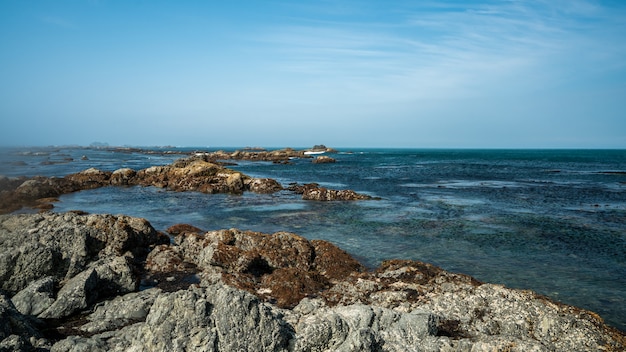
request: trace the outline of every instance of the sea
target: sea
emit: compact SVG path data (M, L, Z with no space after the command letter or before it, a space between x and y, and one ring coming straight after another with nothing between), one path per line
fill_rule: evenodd
M155 187L108 187L63 195L52 211L82 210L92 213L124 214L146 218L160 232L174 224L187 223L208 230L235 228L269 233L289 231L310 239L323 239L338 245L371 269L388 259L409 259L432 263L449 271L469 274L481 281L502 284L511 288L528 289L562 302L595 311L610 325L626 332L626 150L500 150L442 149L379 149L351 148L329 155L338 161L333 164L313 164L310 159L292 159L288 165L265 162L239 161L229 167L254 177L272 177L284 185L315 182L330 189L350 189L380 198L375 200L344 202L306 201L286 190L273 194L205 194L193 192L178 193ZM92 167L110 171L126 166L137 170L155 165L164 165L193 152L231 151L239 148L177 147L124 148L73 147L2 148L0 174L7 176L62 176ZM33 212L25 208L17 212Z

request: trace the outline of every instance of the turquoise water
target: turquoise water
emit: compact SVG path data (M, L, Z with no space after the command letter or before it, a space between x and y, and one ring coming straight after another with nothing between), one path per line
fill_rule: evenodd
M333 154L337 164L313 164L308 160L294 160L290 166L265 162L241 162L233 168L252 176L275 178L285 186L292 182L316 182L330 188L346 188L380 197L377 201L327 203L306 201L287 191L269 195L207 195L193 192L177 193L151 187L105 188L64 195L54 211L79 209L91 212L122 213L146 218L158 229L163 230L174 223L189 223L207 230L233 227L265 232L290 231L311 239L326 239L342 247L370 267L376 267L382 260L396 258L426 261L452 271L470 274L482 281L500 283L516 288L530 289L563 302L596 311L614 326L626 331L626 150L429 150L355 149ZM90 167L112 170L122 167L142 168L171 162L180 155L160 155L137 152L122 153L93 149L45 149L40 154L6 151L0 174L60 176Z

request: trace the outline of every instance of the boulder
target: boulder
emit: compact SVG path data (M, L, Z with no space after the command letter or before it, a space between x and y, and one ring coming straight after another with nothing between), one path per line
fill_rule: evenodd
M192 225L186 224L176 224L171 226L165 231L169 234L173 236L176 236L182 233L187 232L196 233L200 234L205 232L201 229Z
M269 194L277 192L283 189L283 187L276 180L267 178L253 178L245 180L245 185L248 190L256 193Z
M0 293L0 351L31 351L40 349L45 350L50 348L49 342L45 339L40 331L36 327L36 322L20 313L15 307L10 299L6 296Z
M415 350L431 350L435 346L437 329L436 325L437 317L432 314L425 312L402 313L387 309L359 304L338 307L333 309L319 304L312 309L309 302L304 301L300 304L306 307L296 307L294 311L304 311L308 313L301 316L295 328L296 335L295 344L295 351L308 351L312 350L325 351L410 351L412 346L421 348Z
M139 259L146 256L152 246L162 243L169 243L169 237L159 233L145 220L126 216L98 215L80 215L73 213L57 214L47 213L45 214L26 214L11 216L0 216L0 288L13 295L25 288L33 281L47 277L51 277L57 282L68 280L82 272L92 263L102 258L127 255Z
M124 346L124 350L167 351L181 350L190 351L287 351L290 333L288 328L270 307L262 303L254 295L223 285L213 285L205 288L195 287L171 293L161 293L154 301L145 321L128 328L133 333L121 333L106 342L115 341L117 346ZM115 346L108 346L108 350L117 350Z
M333 158L328 156L317 156L312 162L316 164L332 163L336 163L336 159Z
M94 269L89 269L73 277L67 282L63 286L59 292L56 299L46 310L39 314L38 318L63 318L85 309L97 300L97 295L95 294L98 281L97 274Z
M153 288L116 297L110 301L106 301L96 307L93 312L86 317L87 323L81 326L79 330L87 334L99 334L104 332L117 330L126 326L145 321L156 299L162 291L156 288Z
M59 195L59 191L54 181L54 179L50 179L42 177L36 177L25 181L21 184L15 189L15 193L28 199L36 199L48 197L55 197Z
M115 257L113 258L105 258L94 263L86 270L68 280L61 288L58 293L55 301L44 311L37 316L40 318L52 318L57 319L67 317L77 312L84 310L100 299L126 293L133 292L138 287L138 278L125 257Z
M13 296L11 299L16 308L21 314L37 316L51 306L54 301L55 282L53 277L48 276L31 282L28 286Z
M233 173L226 177L226 184L229 189L230 194L231 193L242 193L244 189L244 186L243 177L241 173Z
M65 176L65 179L71 181L75 186L78 190L92 189L102 187L110 184L110 180L112 173L107 171L102 171L95 168L91 168L82 171L78 173L72 174Z
M134 183L133 179L137 173L135 170L128 168L123 168L115 170L111 175L110 178L110 184L115 186L119 186L130 185Z

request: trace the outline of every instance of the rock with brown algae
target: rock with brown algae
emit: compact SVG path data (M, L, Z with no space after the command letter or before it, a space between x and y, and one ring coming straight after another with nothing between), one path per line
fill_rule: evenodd
M143 219L106 215L67 214L0 216L0 256L3 293L0 297L0 350L103 351L363 351L553 351L588 350L623 351L626 347L626 334L608 326L595 313L559 303L533 293L480 282L466 275L450 273L426 263L397 260L387 261L374 271L368 271L344 251L325 241L310 241L291 233L265 234L234 229L205 232L193 226L173 226L174 242L158 233ZM50 309L56 305L64 309Z

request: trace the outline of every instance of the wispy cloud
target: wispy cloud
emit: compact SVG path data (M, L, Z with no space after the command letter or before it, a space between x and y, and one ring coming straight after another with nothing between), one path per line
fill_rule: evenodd
M271 45L278 55L277 69L315 77L319 80L359 80L367 90L395 87L392 94L396 96L401 92L406 96L432 96L440 94L478 94L482 88L497 89L498 84L507 83L511 86L537 85L537 79L546 80L552 84L586 66L621 65L626 46L623 42L626 13L623 7L615 11L585 0L563 1L518 1L512 0L464 5L435 3L401 7L381 16L386 19L375 22L359 23L359 19L306 21L301 24L279 25L266 32L262 40ZM515 84L506 81L512 78L516 78Z

